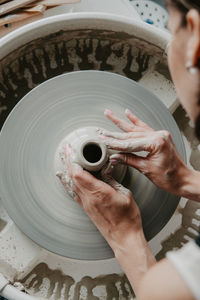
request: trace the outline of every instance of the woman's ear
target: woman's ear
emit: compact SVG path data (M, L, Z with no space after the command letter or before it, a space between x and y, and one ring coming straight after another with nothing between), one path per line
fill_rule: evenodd
M196 67L200 59L200 15L198 11L194 9L192 9L187 13L186 17L187 23L187 28L189 35L189 36L186 55L187 62L186 63L189 67Z

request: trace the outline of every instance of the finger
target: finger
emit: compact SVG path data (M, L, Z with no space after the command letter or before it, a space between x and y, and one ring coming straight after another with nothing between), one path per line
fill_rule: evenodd
M64 146L64 151L66 159L66 168L68 171L70 177L74 176L73 175L73 172L76 170L82 170L82 167L78 164L73 161L73 152L70 144L67 144L65 148Z
M106 146L110 149L116 150L119 151L131 153L131 152L135 152L144 151L151 152L153 147L154 147L154 141L151 139L145 138L141 138L130 140L119 140L112 138L107 138L105 142Z
M145 157L141 157L135 154L129 154L121 153L119 154L115 154L111 155L110 160L113 165L115 165L118 163L128 165L133 167L140 171L140 172L144 174L148 173L148 162L146 158Z
M116 125L121 129L126 132L130 132L133 131L133 125L132 125L126 121L117 117L118 116L115 116L113 112L107 109L104 111L104 115Z
M73 196L74 200L80 204L82 207L83 205L82 198L84 198L84 196L81 190L74 184L73 187Z
M56 174L56 175L60 180L63 184L64 185L68 186L66 187L71 187L72 185L72 181L69 177L67 173L68 172L59 172L59 170Z
M66 190L70 195L71 196L73 197L73 184L72 180L71 180L66 172L65 173L61 172L57 172L56 175L60 180L62 184Z
M127 140L131 138L139 138L147 136L147 134L150 134L148 133L143 131L141 132L134 132L124 133L116 132L112 132L105 130L98 130L98 131L100 135L101 138L103 135L104 139L102 140L106 141L106 138L109 137L116 139L122 140L126 140L127 138Z
M82 206L83 206L83 204L81 199L76 193L73 198L74 198L74 200Z
M118 191L123 194L126 195L130 194L130 191L127 189L122 185L115 180L111 175L104 172L103 174L102 172L102 180L109 185L114 189L117 191Z
M99 129L98 132L101 135L99 136L112 137L118 139L129 139L127 138L131 137L131 133L126 133L116 132L112 132L107 130Z
M103 189L105 187L105 183L104 183L96 178L88 172L83 170L76 170L73 174L73 180L77 188L79 188L83 194L86 191L93 191L97 190L101 188Z
M64 187L68 193L72 198L81 205L82 205L82 203L81 199L79 195L81 195L80 189L79 191L74 185L72 181L66 174L66 173L61 172L57 172L56 175L60 180Z
M105 165L104 166L101 171L101 177L103 177L105 175L110 175L113 168L113 166L111 162L110 161Z
M155 131L153 129L141 120L136 116L132 114L132 112L128 109L126 109L125 112L126 115L129 120L135 125L139 127L141 127L145 129L147 129L151 131Z

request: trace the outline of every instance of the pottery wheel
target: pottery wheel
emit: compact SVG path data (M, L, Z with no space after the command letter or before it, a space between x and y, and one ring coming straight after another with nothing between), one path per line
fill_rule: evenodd
M165 129L170 131L179 153L184 157L184 148L181 135L172 116L164 105L154 95L144 88L131 80L116 74L98 71L80 71L61 75L47 81L35 88L18 103L7 119L3 127L0 139L0 167L1 171L0 180L0 188L3 203L9 215L22 231L34 241L43 247L51 251L71 258L92 260L109 258L113 257L112 251L99 232L79 205L67 194L56 176L56 171L54 162L57 147L66 135L80 127L91 126L101 127L113 131L119 131L103 114L105 108L109 108L119 116L124 118L124 110L128 108L144 121L156 130ZM174 195L169 194L153 185L148 179L132 168L128 168L122 184L130 188L141 210L145 234L148 240L159 232L172 215L177 206L179 199Z

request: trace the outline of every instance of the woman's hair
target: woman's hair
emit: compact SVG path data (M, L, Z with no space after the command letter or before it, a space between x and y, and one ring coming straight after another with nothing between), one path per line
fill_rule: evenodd
M199 11L200 13L200 0L166 0L166 6L173 6L177 8L182 14L183 18L182 19L182 26L185 26L187 23L186 19L186 15L189 10L193 8Z
M198 0L166 0L166 5L171 5L175 6L181 10L184 11L186 10L187 11L193 8L199 10L200 10L200 1Z
M200 0L166 0L166 6L172 6L178 9L182 15L182 26L186 26L187 22L186 16L189 10L192 9L196 9L200 14ZM200 114L199 114L195 122L195 134L200 141ZM198 104L200 107L200 89L199 91ZM200 58L196 66L198 68L200 68Z

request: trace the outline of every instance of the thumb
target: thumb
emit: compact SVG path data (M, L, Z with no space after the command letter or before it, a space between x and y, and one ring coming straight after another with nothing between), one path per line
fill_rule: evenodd
M100 188L102 188L102 184L104 184L103 182L99 180L91 174L88 172L84 170L74 170L73 175L73 180L76 186L83 192L90 190L91 191L96 190Z
M146 157L142 157L135 154L117 153L119 154L112 154L110 158L111 164L116 165L117 163L124 164L131 166L137 169L143 173L147 170L147 162Z
M112 177L111 172L111 170L108 170L108 167L104 167L101 171L101 177L103 181L109 185L114 189L117 191L118 191L123 194L128 195L131 193L130 190L129 190L126 188ZM110 166L112 165L110 164L109 164Z

